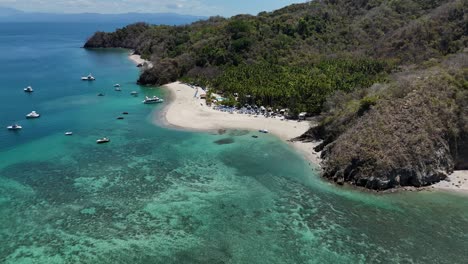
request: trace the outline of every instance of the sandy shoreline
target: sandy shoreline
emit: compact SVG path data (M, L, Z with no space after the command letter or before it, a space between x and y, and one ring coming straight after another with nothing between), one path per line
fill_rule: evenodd
M164 110L159 112L155 118L155 122L162 123L167 126L180 129L186 129L196 131L216 131L220 129L243 129L257 131L260 129L267 129L273 134L286 142L304 156L315 168L320 169L320 153L315 152L313 148L319 143L289 142L290 139L300 136L310 128L310 122L284 121L273 118L257 117L241 114L232 114L215 110L210 107L206 106L205 101L200 99L195 95L199 95L203 92L201 88L193 88L180 82L176 82L164 86L169 92L168 103ZM468 171L456 171L448 177L448 179L428 187L428 190L447 191L468 194Z
M445 180L433 185L434 189L449 191L461 192L465 194L468 194L468 170L462 170L458 171L454 171L454 173L450 175L449 176L447 180Z
M140 55L132 54L128 55L129 59L137 65L147 65L148 67L152 67L152 63L146 60L142 59Z
M157 116L155 121L160 123L162 121L165 125L177 128L198 131L216 131L220 129L244 129L253 131L257 131L261 129L268 129L270 133L287 142L299 152L316 167L320 167L320 162L319 153L313 152L314 143L294 142L289 142L290 139L300 136L310 128L310 122L300 122L289 120L284 121L274 118L257 117L241 114L232 114L215 110L205 105L205 100L200 99L194 95L199 95L203 92L201 88L193 88L180 82L176 82L164 86L170 93L171 99L165 109Z

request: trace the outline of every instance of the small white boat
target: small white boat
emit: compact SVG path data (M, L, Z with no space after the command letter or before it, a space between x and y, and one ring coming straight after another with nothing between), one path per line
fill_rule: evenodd
M29 87L24 88L24 92L30 93L34 92L33 88L31 86L27 86Z
M81 80L86 81L94 81L95 80L95 76L94 78L91 73L89 75L85 77L81 77Z
M27 120L28 119L38 118L40 117L40 113L39 115L36 111L32 111L32 112L26 115Z
M146 97L144 101L142 102L145 104L151 104L160 103L164 102L164 100L156 96L152 96L154 97L149 98L151 97Z
M67 136L69 136L73 135L73 132L65 132L66 137Z
M22 129L22 126L21 126L17 124L13 124L13 125L7 127L8 130L18 130Z
M131 95L135 96L139 94L137 93L139 92L133 91L132 90Z
M259 132L267 134L268 133L270 132L266 129L260 129Z
M120 87L120 84L115 84L114 87Z
M97 142L96 140L97 144L101 144L110 142L110 139L108 138L100 138L102 139L98 139Z
M116 86L115 91L122 91L121 88L117 87Z

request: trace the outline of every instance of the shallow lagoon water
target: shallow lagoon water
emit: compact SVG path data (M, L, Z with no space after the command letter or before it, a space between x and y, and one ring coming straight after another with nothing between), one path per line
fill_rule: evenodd
M0 66L6 79L0 87L0 123L5 126L13 122L20 122L24 129L17 133L0 129L0 262L9 263L425 263L464 263L468 257L468 203L466 197L437 192L399 193L382 195L337 187L320 179L308 162L287 145L271 135L262 135L257 139L250 137L257 132L228 131L222 135L171 130L152 123L153 111L159 111L163 105L151 106L140 104L144 95L166 96L161 89L140 87L134 84L139 70L127 59L127 50L89 51L80 48L86 36L98 29L91 25L72 24L43 27L24 24L15 24L0 28L0 48L12 52ZM42 114L39 120L26 120L22 117L33 109ZM79 77L91 72L98 78L94 83L80 82ZM94 140L104 136L111 137L111 144L96 145ZM27 96L21 89L32 84L36 92ZM124 110L130 113L124 120L115 120ZM111 86L120 82L123 92L116 92ZM134 89L140 92L140 97L129 96ZM75 133L66 138L63 133L70 130ZM104 29L112 30L112 25L105 25ZM105 93L105 97L97 97L97 93Z

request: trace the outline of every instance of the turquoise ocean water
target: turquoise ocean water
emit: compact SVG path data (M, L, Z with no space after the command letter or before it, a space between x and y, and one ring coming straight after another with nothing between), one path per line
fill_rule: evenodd
M117 25L69 24L25 24L0 24L1 75L0 96L0 263L466 263L468 256L468 201L466 197L437 192L404 193L381 195L340 188L321 180L305 160L287 145L269 134L254 140L248 131L229 131L223 135L175 131L152 124L151 119L162 107L141 104L144 95L166 96L163 90L140 87L134 84L139 73L137 68L129 61L125 50L91 51L80 49L87 36L98 30L113 30ZM23 117L33 109L43 115L39 120L27 120ZM18 132L6 131L5 126L19 122L25 128ZM80 77L92 72L98 80L91 83L80 81ZM97 145L94 140L107 135L113 141L106 145ZM36 91L32 94L25 94L22 89L31 84ZM124 120L115 120L124 110L130 113ZM123 92L116 92L111 86L120 82ZM221 139L234 143L221 145L214 143ZM140 91L140 97L129 96L132 90ZM74 136L64 137L64 131L74 131Z

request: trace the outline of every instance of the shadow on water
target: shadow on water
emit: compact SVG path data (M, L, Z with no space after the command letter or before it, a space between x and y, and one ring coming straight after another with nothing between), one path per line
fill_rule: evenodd
M233 144L235 142L233 138L225 138L223 139L222 139L214 141L215 144L220 145L224 145Z

